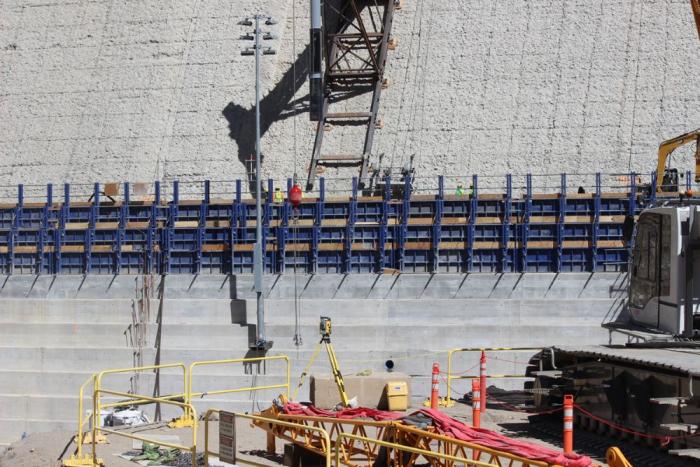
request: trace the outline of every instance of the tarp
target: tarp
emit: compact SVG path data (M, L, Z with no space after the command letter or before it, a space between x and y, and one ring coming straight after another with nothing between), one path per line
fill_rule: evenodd
M336 411L332 410L327 410L318 408L311 405L304 405L297 403L286 403L282 410L286 414L311 416L344 419L366 418L378 421L389 421L398 420L402 418L405 414L394 412L384 411L367 408L348 408Z
M441 433L463 441L469 442L529 459L567 467L587 467L592 465L591 459L585 456L574 454L567 454L545 447L507 437L502 434L481 428L474 428L450 417L437 410L423 409L418 412L433 419L434 425Z
M565 467L588 467L592 465L591 459L586 456L575 454L565 454L556 450L530 443L514 439L493 431L481 428L473 428L437 410L427 409L421 409L408 417L424 416L432 420L432 424L442 434L460 440L532 460ZM403 414L366 408L352 408L335 411L320 409L312 406L295 403L288 403L283 408L283 412L287 414L323 417L342 419L368 418L377 421L398 421L405 417Z

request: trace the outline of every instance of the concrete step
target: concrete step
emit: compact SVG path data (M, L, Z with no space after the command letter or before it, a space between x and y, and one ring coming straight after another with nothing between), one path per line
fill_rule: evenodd
M297 293L304 298L370 298L389 299L406 298L424 300L447 297L462 298L606 298L624 294L625 273L544 273L522 274L516 273L418 274L370 274L272 275L265 276L264 287L270 298L293 298L295 294L294 282L297 282ZM87 276L75 275L43 276L14 275L0 277L0 298L82 298L111 299L132 298L136 295L138 276L123 275L113 276L91 275ZM164 297L172 299L248 299L255 298L252 274L232 275L170 275L164 278ZM154 277L152 296L156 297L160 289L160 277Z
M0 315L0 323L20 322L55 323L118 323L131 324L134 307L138 306L134 298L118 299L47 299L25 298L0 298L0 306L3 311ZM245 323L246 315L246 302L241 300L199 298L201 299L167 299L163 301L162 322L169 324L186 324L191 323L218 324ZM159 301L153 298L150 302L150 322L155 323L159 313Z
M30 370L38 372L79 372L84 374L114 368L130 368L136 366L133 350L124 348L92 347L1 347L0 352L0 370ZM381 350L354 350L335 345L337 357L344 372L349 374L367 369L382 371L387 360L393 360L395 370L412 374L429 374L433 362L438 362L445 371L447 362L447 347L441 350L411 348L410 344L394 349L382 348L380 340L376 346L370 346L365 339L359 348ZM182 362L187 365L194 361L242 358L249 354L245 345L236 350L229 348L218 349L214 348L165 348L161 350L160 362L164 364ZM297 349L283 347L290 344L280 341L268 355L289 355L292 365L292 375L298 375L311 359L314 344ZM490 371L506 372L513 368L523 367L535 351L525 354L502 355L489 364ZM241 364L207 367L196 371L203 374L222 375L243 375L250 369ZM457 354L454 361L456 373L475 366L479 354ZM256 371L258 366L269 374L283 375L286 367L282 361L272 361L265 364L251 365ZM311 370L324 371L329 368L327 357L322 349ZM143 349L143 365L152 365L155 361L155 349ZM512 346L518 342L502 342L500 345ZM498 342L483 342L485 346L498 345ZM430 343L422 338L421 343ZM498 358L507 360L498 363Z
M41 417L50 420L73 420L73 430L77 430L78 398L69 396L28 396L0 394L0 419L34 419ZM254 399L250 393L231 394L229 398L219 396L199 399L192 402L199 414L204 414L208 409L238 406L238 409L243 408L250 410L252 401L259 402L262 409L269 407L272 401L280 392L268 391L259 391ZM182 411L179 407L162 403L160 412L168 419L181 416ZM150 404L138 407L153 420L155 406ZM119 398L104 396L101 402L106 404L120 400ZM88 403L84 408L84 416L92 412L92 406Z
M134 352L128 348L62 347L2 346L0 350L0 368L14 370L21 370L30 369L38 371L77 371L98 372L108 367L115 368L127 368L135 366ZM149 352L145 352L144 362L153 362L153 354Z
M45 346L68 347L81 345L86 346L98 346L103 345L113 347L129 347L129 342L131 338L131 331L129 325L120 324L48 323L28 323L6 322L0 325L0 342L6 346Z
M79 388L92 374L81 372L52 372L0 370L0 394L10 395L47 396L78 396ZM194 391L201 392L223 389L244 388L254 386L285 384L286 380L286 373L281 366L276 373L268 374L244 374L244 370L241 366L225 365L232 374L212 374L206 372L210 367L199 367L194 370L192 387ZM134 373L125 373L105 375L101 385L103 389L144 394L152 394L155 381L155 374L151 372L143 372L139 374L138 382L132 380ZM160 394L182 393L184 385L182 372L172 369L163 369L160 376ZM85 397L91 397L92 385L86 391Z
M371 348L395 351L413 348L417 340L425 345L438 349L447 349L457 347L516 347L563 344L584 340L588 342L603 342L608 333L592 320L561 323L553 320L548 322L533 320L519 323L515 320L503 320L497 323L485 324L480 320L464 320L460 325L444 325L438 321L432 324L416 326L409 322L394 325L380 326L359 324L351 325L335 322L332 337L333 344L338 351L356 348ZM268 339L288 342L294 332L293 327L274 324L266 324L266 332ZM312 349L318 338L317 326L301 326L304 343L303 349Z
M2 310L0 314L0 323L19 322L64 323L131 323L133 299L48 299L26 298L0 298L0 306Z
M102 346L131 348L135 346L136 337L134 327L130 324L43 323L24 323L11 322L0 325L0 341L5 345L28 345L66 347L75 346ZM245 348L253 338L254 330L235 324L222 325L190 324L166 324L161 327L161 345L165 346L198 348L205 347L220 347ZM145 346L154 348L159 328L156 324L147 325Z
M303 298L401 299L431 300L437 298L552 298L578 299L585 298L606 298L623 295L625 273L565 273L561 274L547 273L522 274L516 273L501 274L485 273L460 274L387 274L378 275L370 274L325 274L313 276L288 274L280 276L266 277L265 286L269 291L270 299L290 299L295 297L295 279L297 283L297 294ZM236 281L237 298L254 298L252 275L237 275ZM176 289L183 290L182 283Z
M599 323L615 304L615 299L583 299L575 301L563 299L473 299L432 299L430 313L426 313L426 304L421 300L375 300L349 299L321 300L300 300L298 304L300 311L300 323L306 325L318 325L320 315L332 317L335 326L350 325L359 323L389 326L410 324L418 326L427 325L466 325L476 318L479 325L498 325L507 320L512 325L543 322L548 324L573 325ZM266 321L276 324L294 324L294 319L295 300L268 300L266 304ZM248 322L255 323L255 311L253 307L249 311Z

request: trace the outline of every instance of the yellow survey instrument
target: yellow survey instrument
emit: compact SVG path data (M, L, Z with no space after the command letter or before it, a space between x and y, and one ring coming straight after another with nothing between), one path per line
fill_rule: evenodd
M320 351L322 344L326 349L331 367L332 374L336 383L340 397L342 406L349 407L349 400L345 390L344 381L331 341L332 323L331 318L322 316L320 319L319 329L321 338L314 351L306 367L300 376L299 382L294 394L296 400L298 392Z

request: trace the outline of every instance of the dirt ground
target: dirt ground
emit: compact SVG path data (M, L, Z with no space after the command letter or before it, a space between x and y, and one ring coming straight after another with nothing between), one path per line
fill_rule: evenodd
M73 432L51 432L33 434L7 448L6 452L0 456L0 467L61 467L61 459L67 458L74 453L76 446L72 441ZM272 456L266 453L266 435L262 430L252 427L248 420L238 418L236 431L239 456L243 459L270 466L282 465L283 443L278 440L276 444L276 455ZM562 449L558 445L544 442L528 435L527 429L528 419L525 413L494 409L489 409L482 417L482 427L486 428L556 449ZM134 448L139 442L125 437L108 435L109 444L98 444L97 453L109 467L135 467L136 463L117 457L121 454ZM154 435L176 436L179 440L178 444L188 445L192 444L192 429L171 429L164 426L149 426L125 430L126 432L147 437ZM471 422L471 407L458 403L452 408L444 409L446 413L460 420ZM211 435L210 451L218 451L218 422L211 422L209 428ZM204 424L200 422L197 434L197 443L200 453L204 448ZM84 452L91 452L90 445L85 445ZM421 407L413 407L408 413L419 409Z

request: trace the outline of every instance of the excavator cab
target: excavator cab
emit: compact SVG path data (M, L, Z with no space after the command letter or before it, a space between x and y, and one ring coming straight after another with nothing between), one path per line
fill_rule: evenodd
M676 336L693 337L696 325L696 315L700 319L697 296L700 295L700 274L693 273L700 270L700 204L687 200L646 209L640 216L634 231L634 243L630 265L629 310L632 323L643 327L651 331ZM686 307L686 303L692 303L691 307Z
M677 168L664 168L662 183L659 187L660 191L665 192L679 192L679 176Z

